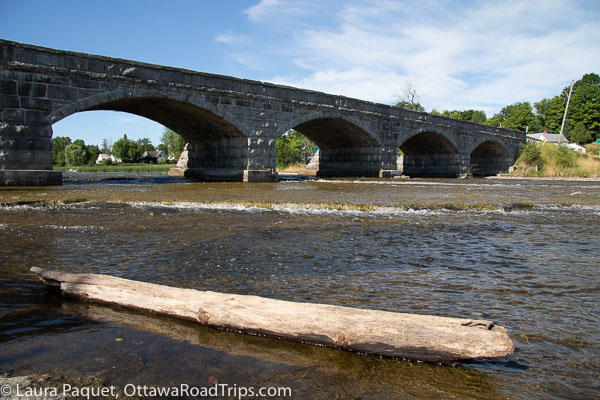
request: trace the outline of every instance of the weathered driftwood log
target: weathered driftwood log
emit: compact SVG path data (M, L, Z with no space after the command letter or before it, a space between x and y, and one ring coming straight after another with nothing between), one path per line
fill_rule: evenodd
M31 271L38 274L47 285L59 288L63 293L89 301L116 305L198 322L215 328L346 349L364 353L426 361L444 362L477 358L502 357L513 353L514 346L505 329L490 321L432 316L359 309L330 305L292 302L245 295L237 295L177 288L97 274L74 274L45 270L33 267Z

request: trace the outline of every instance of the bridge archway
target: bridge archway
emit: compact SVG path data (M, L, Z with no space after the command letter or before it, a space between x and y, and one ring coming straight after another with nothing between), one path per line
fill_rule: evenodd
M465 167L465 163L456 146L445 136L439 133L431 131L417 133L411 136L399 146L402 153L403 161L403 174L413 177L457 177L464 172Z
M495 175L501 172L506 172L511 165L513 161L508 152L499 142L492 140L487 140L478 145L470 154L470 165L473 176L488 176Z
M375 136L362 126L359 121L349 119L340 114L317 113L304 116L293 121L290 128L301 133L316 144L319 148L318 162L311 162L315 175L323 177L341 177L345 176L366 177L378 177L381 169L381 146Z
M248 138L237 121L208 101L197 104L182 100L178 96L150 91L117 91L102 94L79 100L56 111L49 116L49 122L54 123L77 112L104 110L120 111L141 116L159 123L181 135L187 144L178 164L181 173L188 177L204 180L242 180L244 171L247 167Z

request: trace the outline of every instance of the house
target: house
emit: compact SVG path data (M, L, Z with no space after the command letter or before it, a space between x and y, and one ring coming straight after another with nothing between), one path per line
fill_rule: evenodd
M158 151L145 151L140 159L142 163L152 164L156 164L157 163L159 158L164 158L165 160L168 159L168 156L164 151L160 150Z
M585 153L586 151L585 147L579 145L575 143L569 143L567 139L564 135L547 133L549 131L545 131L539 133L527 134L527 141L531 142L540 141L551 143L558 145L564 146L568 148L578 152Z
M527 141L543 141L556 144L567 144L568 142L567 138L563 135L557 134L550 134L547 130L539 133L527 134Z
M586 148L578 144L574 143L570 143L565 146L577 152L584 153L586 153Z
M96 159L96 164L99 164L108 160L110 160L111 163L119 163L123 161L119 158L116 158L115 156L111 154L111 155L103 153L101 153L100 155L99 153L97 160Z

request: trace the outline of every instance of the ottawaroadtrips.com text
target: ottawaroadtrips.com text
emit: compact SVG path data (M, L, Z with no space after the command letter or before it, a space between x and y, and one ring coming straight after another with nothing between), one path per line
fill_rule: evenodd
M122 390L114 386L89 387L85 386L79 387L66 384L59 386L36 387L30 386L22 387L18 384L14 387L7 384L1 386L0 393L3 397L12 395L16 397L28 398L37 397L53 398L76 397L88 399L96 399L101 398L118 399L121 393L129 397L133 396L153 398L158 397L212 397L217 398L221 397L242 399L256 397L292 397L292 390L288 387L248 387L218 383L211 386L196 386L185 384L174 386L153 386L128 384L124 386Z

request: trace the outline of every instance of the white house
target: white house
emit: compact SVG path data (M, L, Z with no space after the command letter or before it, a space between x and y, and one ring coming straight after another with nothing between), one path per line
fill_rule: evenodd
M527 141L533 142L538 141L542 141L559 145L564 146L578 152L585 153L586 149L582 146L575 143L569 143L567 139L564 135L547 133L549 131L545 131L539 133L527 134Z
M564 135L547 133L549 131L545 131L539 133L527 134L528 141L543 141L556 144L567 144L568 142L567 138Z
M96 159L96 164L99 164L107 160L109 160L113 163L118 163L123 161L119 158L114 157L114 155L112 155L101 153L100 155L99 153L97 160Z
M578 152L582 153L586 153L586 148L578 144L574 143L570 143L566 145L566 147Z
M140 159L143 163L151 163L156 164L159 157L160 158L168 159L168 156L164 151L161 150L157 151L145 151Z

